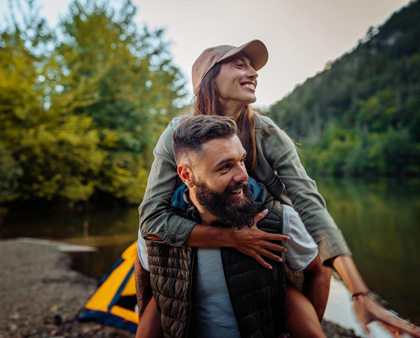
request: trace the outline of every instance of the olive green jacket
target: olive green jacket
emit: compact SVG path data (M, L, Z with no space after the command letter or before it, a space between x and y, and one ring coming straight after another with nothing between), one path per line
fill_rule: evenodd
M315 183L307 174L301 163L294 144L284 131L278 128L270 118L255 113L256 139L258 158L258 163L254 178L265 185L275 199L285 202L291 201L292 205L295 207L307 229L318 245L320 258L323 263L331 258L351 253L341 233L327 210L325 201L318 191ZM139 235L143 236L154 235L158 236L171 245L180 246L184 244L197 223L183 218L170 212L170 204L174 190L182 183L178 176L174 156L172 141L172 132L182 118L175 118L161 136L154 150L154 161L150 173L144 198L139 208L140 216L140 224Z

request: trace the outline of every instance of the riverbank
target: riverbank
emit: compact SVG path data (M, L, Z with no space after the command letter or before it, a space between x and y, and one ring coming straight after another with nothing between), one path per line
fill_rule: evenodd
M1 273L0 286L0 338L7 338L34 337L38 338L55 337L94 337L133 338L134 335L124 330L93 322L87 322L81 323L74 319L84 304L97 289L97 281L70 269L72 259L68 254L61 252L58 246L45 241L32 241L17 239L12 240L0 240L0 269ZM350 330L346 330L331 322L324 321L323 326L328 338L345 337L351 338L358 337Z
M60 247L43 242L15 240L0 240L0 269L1 273L0 286L0 337L4 338L35 337L123 337L133 337L133 335L124 330L92 322L81 323L74 319L84 304L97 289L97 281L70 269L71 259L69 255L60 251Z

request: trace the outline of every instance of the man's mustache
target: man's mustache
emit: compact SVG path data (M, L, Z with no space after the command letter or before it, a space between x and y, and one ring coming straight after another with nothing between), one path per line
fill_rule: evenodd
M249 186L250 185L246 182L237 182L231 185L226 188L225 193L230 193L235 190L242 189L245 187Z

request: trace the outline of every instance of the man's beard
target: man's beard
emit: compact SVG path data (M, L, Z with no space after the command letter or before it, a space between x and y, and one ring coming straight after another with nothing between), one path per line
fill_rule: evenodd
M227 187L223 193L219 193L210 188L205 182L196 182L196 196L198 203L214 216L218 218L220 222L229 227L242 227L246 226L251 227L254 223L254 219L258 212L258 204L253 199L248 183L237 183ZM233 204L228 199L230 192L242 188L244 197L236 199L238 203Z

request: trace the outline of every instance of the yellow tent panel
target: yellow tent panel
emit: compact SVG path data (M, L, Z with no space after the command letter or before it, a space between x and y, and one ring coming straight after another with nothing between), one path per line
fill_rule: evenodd
M125 328L134 333L136 332L138 321L138 315L136 311L136 296L134 272L134 264L137 253L137 242L133 242L123 253L121 257L105 277L101 280L101 284L96 292L86 304L78 316L78 320L94 320L116 326L120 326Z

